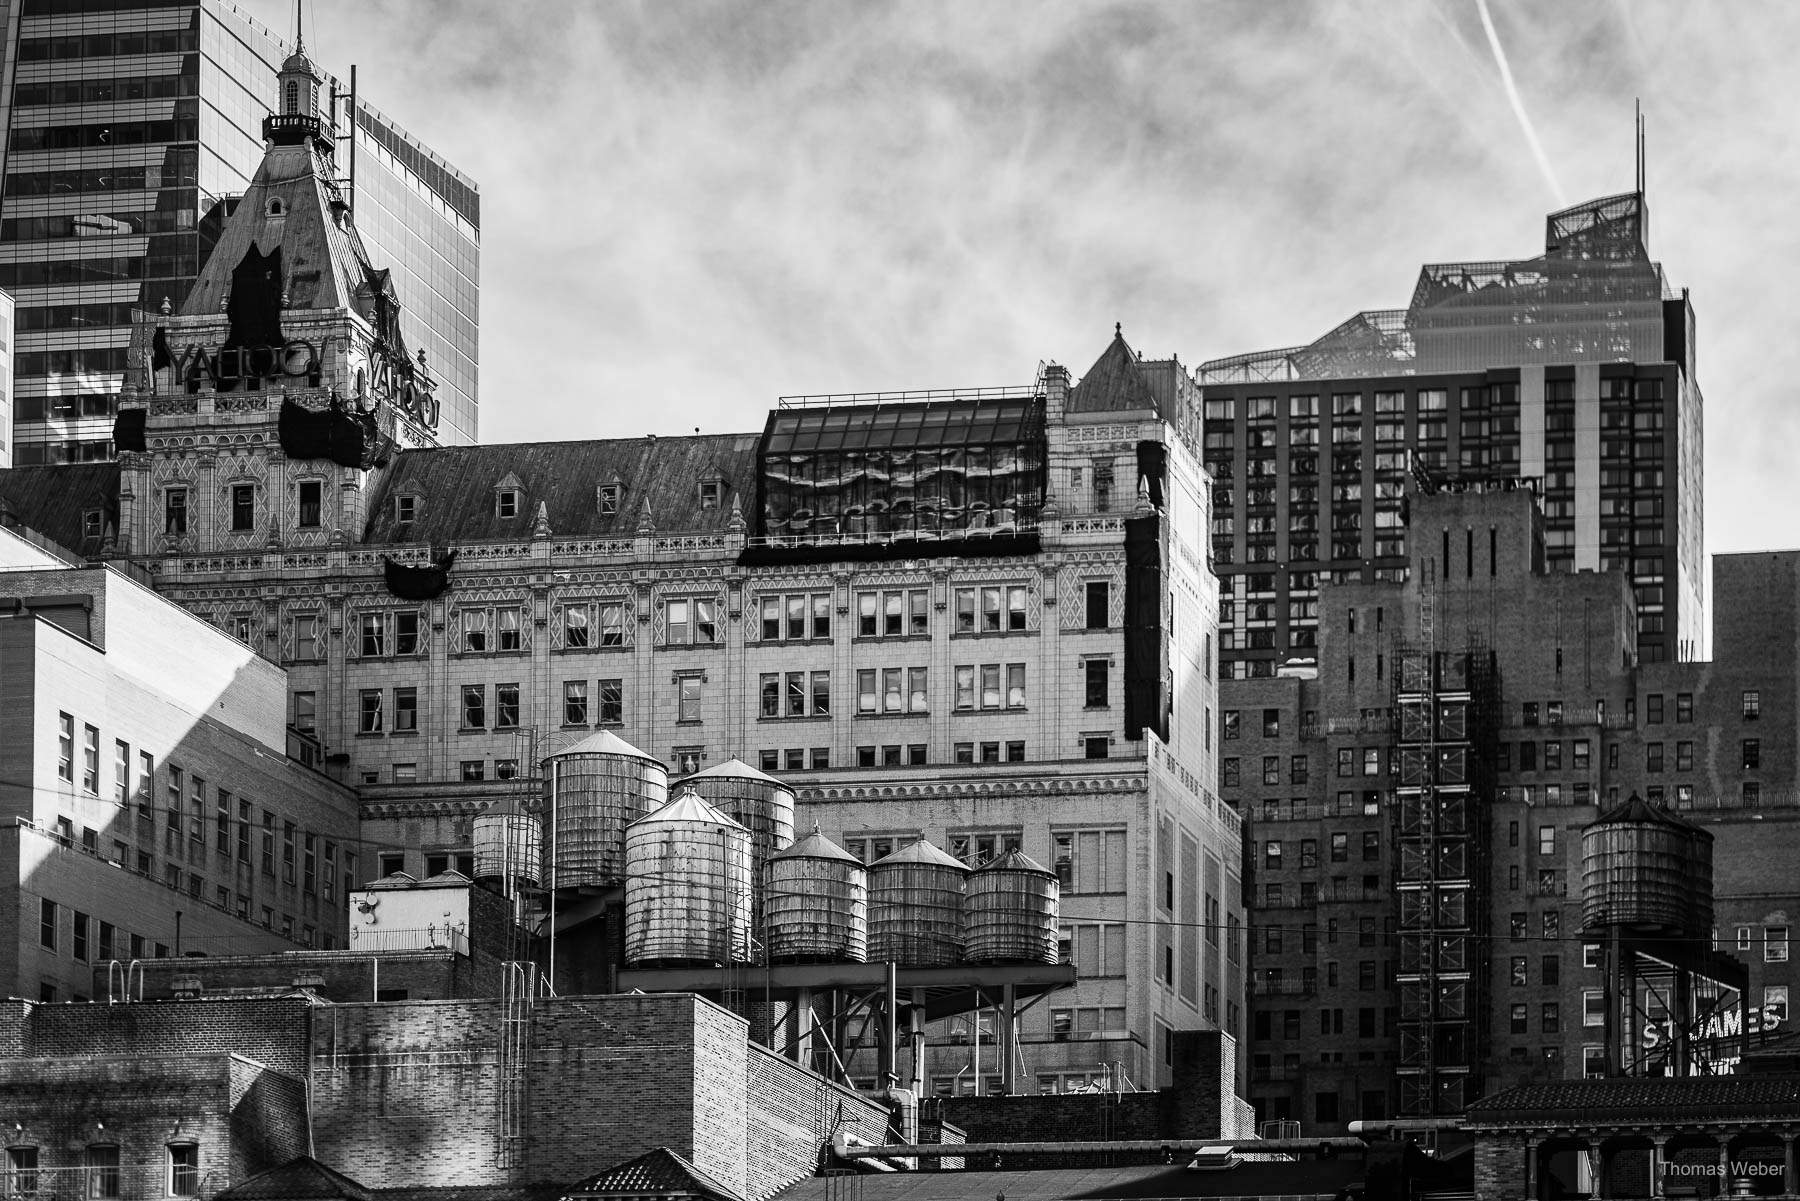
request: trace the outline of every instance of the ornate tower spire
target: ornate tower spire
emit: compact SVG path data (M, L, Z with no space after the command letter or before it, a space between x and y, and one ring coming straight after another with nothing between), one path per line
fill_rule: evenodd
M328 156L333 152L333 140L327 127L330 121L320 112L320 89L326 78L305 53L302 29L302 0L296 0L296 36L294 52L285 60L277 76L277 113L264 120L264 138L276 144L300 144L310 139L316 148Z

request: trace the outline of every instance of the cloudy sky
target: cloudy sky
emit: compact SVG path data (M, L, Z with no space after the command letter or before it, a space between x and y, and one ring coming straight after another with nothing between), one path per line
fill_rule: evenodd
M1634 97L1647 108L1652 252L1697 307L1699 374L1707 404L1707 548L1711 552L1800 546L1799 302L1786 276L1800 274L1799 3L1489 0L1492 23L1543 154L1541 164L1514 110L1475 0L1162 3L838 3L522 0L308 0L308 49L340 76L355 62L368 98L478 181L482 193L481 430L483 442L757 429L779 395L1029 382L1042 359L1085 372L1120 321L1136 349L1189 362L1309 341L1359 309L1404 306L1422 262L1535 255L1553 208L1632 188ZM282 34L292 29L288 0L237 0Z

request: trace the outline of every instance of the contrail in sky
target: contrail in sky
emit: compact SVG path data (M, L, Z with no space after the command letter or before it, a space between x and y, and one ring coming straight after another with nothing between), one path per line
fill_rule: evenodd
M1556 198L1559 206L1566 207L1568 202L1534 130L1515 85L1513 77L1490 14L1486 0L1476 0L1483 26L1499 70L1506 94L1527 140L1539 168Z

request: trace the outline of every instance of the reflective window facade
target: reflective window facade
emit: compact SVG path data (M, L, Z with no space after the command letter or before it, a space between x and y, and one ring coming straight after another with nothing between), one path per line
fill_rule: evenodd
M236 197L243 192L263 155L261 120L276 107L275 76L289 48L269 30L221 0L152 4L139 0L15 0L7 67L10 90L0 101L7 137L0 222L0 285L18 298L19 406L0 427L11 463L58 463L111 457L111 416L122 379L131 308L180 308ZM443 402L442 441L467 443L476 437L479 206L474 185L366 104L360 104L355 216L373 262L393 269L408 343L425 350ZM347 146L337 165L348 173Z

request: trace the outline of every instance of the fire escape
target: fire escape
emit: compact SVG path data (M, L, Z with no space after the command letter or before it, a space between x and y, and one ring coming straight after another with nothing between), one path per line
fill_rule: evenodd
M1399 972L1399 1115L1418 1116L1458 1113L1480 1094L1478 1068L1486 1039L1488 964L1481 935L1486 923L1486 788L1492 788L1483 764L1490 762L1494 719L1492 667L1488 652L1472 644L1459 654L1437 651L1429 595L1421 600L1419 631L1424 644L1398 647L1395 680L1398 729Z

